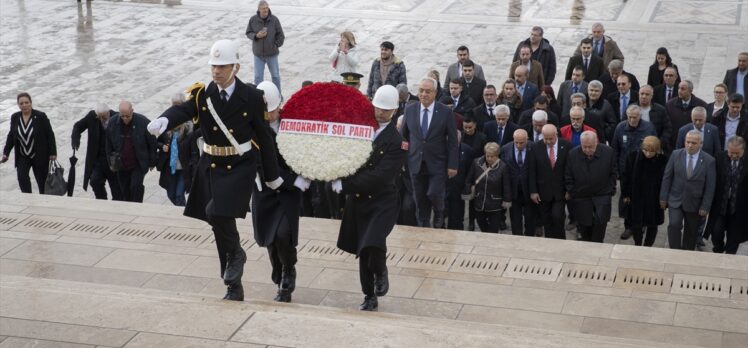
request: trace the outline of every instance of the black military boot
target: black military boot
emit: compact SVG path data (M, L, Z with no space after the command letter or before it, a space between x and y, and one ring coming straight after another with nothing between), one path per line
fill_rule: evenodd
M296 271L294 266L287 267L283 266L282 276L281 281L279 286L280 290L284 290L292 293L295 289Z
M243 268L246 261L246 255L245 251L241 247L238 250L228 256L226 268L224 272L224 284L227 285L234 284L239 282L243 274Z
M292 298L292 293L286 290L283 290L279 288L276 295L273 300L277 302L287 302L285 303L291 302Z
M225 300L236 301L242 301L244 300L244 296L243 287L240 279L238 283L228 285L226 294L223 299Z
M381 275L374 274L375 280L375 294L380 297L386 295L389 288L388 273L386 269Z
M360 311L377 311L378 309L378 303L377 296L375 295L366 295L364 301L359 307Z

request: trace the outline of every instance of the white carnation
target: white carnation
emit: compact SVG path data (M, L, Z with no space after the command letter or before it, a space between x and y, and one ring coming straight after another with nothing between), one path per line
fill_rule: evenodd
M321 135L293 134L281 132L276 138L279 152L294 172L311 180L330 181L352 175L365 164L372 150L372 141L370 140L325 136Z

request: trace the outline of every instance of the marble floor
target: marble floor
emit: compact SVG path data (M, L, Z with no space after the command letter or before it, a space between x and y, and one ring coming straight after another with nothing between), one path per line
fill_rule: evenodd
M560 84L565 66L577 42L589 32L592 23L600 21L625 53L627 69L643 79L658 47L668 47L683 76L694 81L696 95L710 102L712 85L722 80L725 69L735 67L737 52L748 51L748 8L746 1L604 0L499 0L412 0L390 1L342 0L279 0L270 2L273 13L279 17L286 34L286 41L281 50L280 63L284 94L289 95L298 89L303 80L327 80L331 71L327 57L342 30L354 30L362 57L361 70L367 72L382 40L390 40L396 45L395 53L406 63L411 88L427 70L436 69L442 72L455 60L455 48L462 44L469 46L474 60L483 65L488 82L497 81L506 77L517 42L528 37L532 25L542 25L557 54L558 73L554 85ZM214 40L227 38L239 41L244 62L239 73L240 78L250 80L253 75L250 45L244 36L247 20L255 11L255 1L223 0L100 0L78 3L67 0L0 0L0 21L4 24L0 39L0 139L6 139L10 114L17 111L15 96L20 91L31 92L36 108L49 114L56 133L59 156L65 166L71 153L70 136L73 123L102 100L114 108L123 99L132 101L136 111L154 119L169 105L169 96L196 82L208 79L207 51ZM166 194L157 186L158 174L154 171L146 176L146 202L168 204ZM0 192L18 190L14 171L10 162L0 166ZM619 234L621 222L615 218L609 230ZM79 179L76 196L91 197L93 193L81 191ZM608 239L618 241L617 234Z
M92 199L6 193L0 207L0 347L175 347L463 347L705 347L744 348L748 338L748 260L745 256L723 255L654 248L403 227L397 226L388 239L389 294L379 299L380 313L362 313L356 309L361 300L356 258L335 248L339 221L303 218L300 237L297 285L292 304L271 303L277 287L271 283L267 252L251 241L251 220L237 221L247 258L243 280L247 301L239 304L220 300L226 290L218 276L218 261L209 225L181 216L177 207L119 202L102 203Z

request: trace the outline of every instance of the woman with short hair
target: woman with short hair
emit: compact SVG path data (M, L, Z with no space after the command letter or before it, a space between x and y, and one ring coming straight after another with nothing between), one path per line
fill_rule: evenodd
M647 136L643 140L639 151L633 152L627 156L625 169L621 176L622 195L624 204L628 205L628 219L631 224L635 245L652 246L656 238L658 226L664 223L664 210L660 208L659 195L661 184L668 158L663 154L660 141L656 136Z
M475 159L467 175L463 198L469 200L473 200L477 223L481 231L485 232L498 233L499 229L499 211L503 207L508 209L511 205L511 183L506 174L507 168L506 164L499 159L500 146L495 142L489 142L484 147L485 155Z

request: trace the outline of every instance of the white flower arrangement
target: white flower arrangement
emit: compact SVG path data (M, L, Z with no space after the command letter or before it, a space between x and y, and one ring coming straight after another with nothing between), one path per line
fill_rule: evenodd
M278 150L292 170L300 175L312 180L331 181L351 175L366 163L372 150L372 140L328 136L311 134L297 134L280 132L277 137Z

